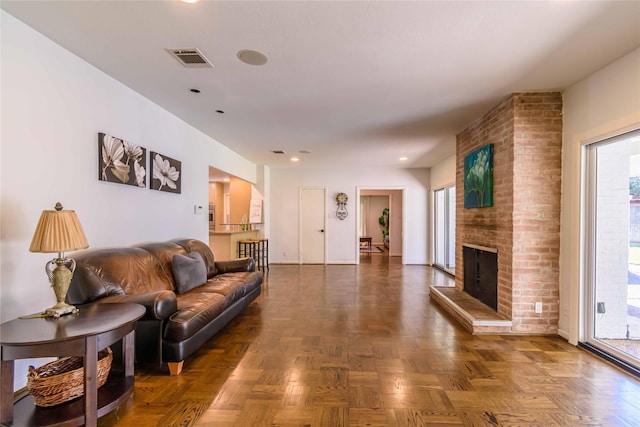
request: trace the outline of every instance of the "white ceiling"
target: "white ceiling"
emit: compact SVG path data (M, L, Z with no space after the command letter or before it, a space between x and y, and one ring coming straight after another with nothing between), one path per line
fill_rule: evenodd
M455 152L455 135L511 92L564 89L640 45L640 2L607 2L551 1L511 2L285 1L279 2L203 1L193 4L169 1L1 1L1 8L108 74L255 163L279 167L429 167ZM215 69L186 69L164 50L196 47L215 65ZM246 65L235 57L241 49L256 49L270 58L265 66ZM285 150L286 156L271 153L272 148ZM300 162L291 165L290 156L300 156ZM201 89L200 95L189 92L190 87Z

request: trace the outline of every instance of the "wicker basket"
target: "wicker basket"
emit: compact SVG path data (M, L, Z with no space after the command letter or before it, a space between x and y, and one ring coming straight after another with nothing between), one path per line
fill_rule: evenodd
M34 399L37 407L48 407L58 405L84 395L84 370L82 357L65 357L36 368L30 365L27 380L27 389ZM105 384L110 370L113 356L111 349L107 347L98 353L97 371L97 382L98 388Z

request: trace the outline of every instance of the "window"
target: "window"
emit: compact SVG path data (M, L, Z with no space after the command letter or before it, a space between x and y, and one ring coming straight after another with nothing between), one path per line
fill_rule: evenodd
M445 270L452 274L455 273L455 193L455 187L453 186L434 191L434 229L435 242L434 246L435 256L434 262L436 266Z
M585 268L584 336L581 340L583 344L619 364L640 370L640 130L587 146L585 153L585 196L585 255L583 264Z

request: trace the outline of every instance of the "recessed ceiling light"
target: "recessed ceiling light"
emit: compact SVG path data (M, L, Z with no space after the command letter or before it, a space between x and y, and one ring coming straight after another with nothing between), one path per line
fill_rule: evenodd
M190 90L190 92L195 93L200 93L202 92L198 89L196 88L192 88L188 90Z
M408 160L408 158L404 156L399 158L400 161L404 161Z
M195 3L199 0L180 0L181 2L186 3Z
M300 159L296 157L292 157L291 160L293 162L298 162L299 160Z
M267 63L268 59L266 55L258 51L246 49L238 51L237 56L239 60L247 64L252 65L258 66L263 65Z

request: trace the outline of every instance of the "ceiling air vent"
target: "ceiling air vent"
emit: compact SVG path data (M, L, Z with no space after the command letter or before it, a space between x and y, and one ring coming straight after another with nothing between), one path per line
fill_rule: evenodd
M187 48L183 49L165 49L184 66L190 68L214 68L210 61L196 48Z
M271 150L272 153L277 154L285 154L285 151L281 150L277 150L277 149L275 150Z

